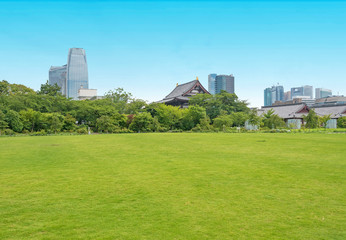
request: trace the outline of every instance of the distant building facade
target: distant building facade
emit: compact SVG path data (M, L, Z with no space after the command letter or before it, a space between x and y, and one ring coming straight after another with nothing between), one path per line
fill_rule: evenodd
M315 91L315 98L318 99L327 97L332 96L332 90L321 88L316 88Z
M60 91L62 95L66 95L66 81L67 65L62 65L64 66L51 66L51 68L49 70L49 79L48 83L51 85L55 85L56 84L60 87Z
M270 87L272 88L266 88L264 91L264 106L270 106L277 101L283 101L284 99L284 90L283 86L279 85L275 86Z
M80 88L78 91L78 99L81 100L93 99L93 98L97 97L97 89L88 89Z
M79 90L83 88L83 91L89 88L88 73L88 69L85 50L81 48L70 48L69 50L67 64L59 67L52 66L49 71L49 84L53 85L56 84L61 88L61 93L67 97L67 98L71 98L75 100L79 100Z
M223 90L229 93L235 93L234 82L234 77L231 73L231 75L225 75L209 74L208 77L208 89L211 94L217 94L221 92L221 90Z
M303 86L304 96L309 97L311 99L313 99L313 86L308 85L304 85L306 86Z
M309 97L307 98L313 99L313 86L305 85L306 86L298 87L291 88L291 99L292 99L304 96L305 97Z
M295 87L291 88L291 99L293 99L299 96L304 96L304 88L302 87Z
M344 96L330 96L328 97L316 99L316 105L335 105L346 104L346 97Z
M286 91L288 92L284 92L284 101L290 101L291 99L291 91Z

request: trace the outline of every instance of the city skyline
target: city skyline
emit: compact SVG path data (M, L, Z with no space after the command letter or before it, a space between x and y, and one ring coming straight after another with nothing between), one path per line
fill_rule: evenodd
M70 2L55 1L43 2L0 2L0 17L3 36L0 40L0 52L3 57L0 61L0 79L26 85L36 90L48 79L47 69L52 65L62 65L66 63L66 49L76 47L85 48L88 53L90 88L97 88L100 95L109 90L121 87L135 96L150 102L159 100L178 83L188 82L198 76L202 84L207 86L209 73L232 73L236 76L237 86L236 93L240 99L249 101L250 106L259 107L263 105L263 89L279 81L284 87L291 86L311 85L315 87L331 89L334 95L346 95L346 73L344 68L346 49L346 33L340 29L346 29L345 2L286 2L224 1L218 2L202 1L174 2L170 1L134 2L113 1L89 2L74 1ZM71 9L79 9L77 13Z

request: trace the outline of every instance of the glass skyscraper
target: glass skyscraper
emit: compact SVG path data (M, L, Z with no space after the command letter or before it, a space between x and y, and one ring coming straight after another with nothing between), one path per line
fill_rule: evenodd
M60 93L61 91L62 95L66 95L66 79L67 65L62 65L64 66L51 66L51 68L49 70L49 82L47 82L51 85L57 84L60 88Z
M264 91L264 106L271 106L272 104L272 89L270 88L266 88Z
M208 89L209 93L214 94L215 94L215 79L217 75L218 74L209 74L208 77Z
M208 91L212 94L217 94L221 92L221 90L223 90L229 93L234 93L234 76L232 75L223 75L211 74L209 75L208 76Z
M71 48L69 50L67 66L67 92L66 96L69 98L78 99L78 90L81 88L87 89L89 88L88 81L88 72L86 56L85 50L81 48Z
M81 48L71 48L69 49L67 65L56 67L52 66L49 71L49 84L54 85L56 82L61 89L61 93L67 97L76 100L78 99L78 92L81 88L85 89L89 88L88 74L88 70L85 50Z
M284 99L284 90L283 86L279 85L275 86L270 87L272 88L266 88L264 91L264 106L270 106L277 101L283 101Z

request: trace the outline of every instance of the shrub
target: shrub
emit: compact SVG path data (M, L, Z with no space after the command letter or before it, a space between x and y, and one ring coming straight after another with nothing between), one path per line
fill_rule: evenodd
M13 130L9 129L5 129L4 132L5 135L9 135L10 136L15 135L15 132Z
M337 126L340 128L346 128L346 116L342 116L344 117L340 117L337 121Z
M216 129L224 131L225 129L226 128L231 127L233 123L232 117L229 115L221 115L223 116L218 116L218 117L214 119L213 125Z
M151 131L151 127L153 122L153 118L150 113L144 112L136 115L135 116L129 127L129 129L135 132L149 132Z
M84 125L81 126L77 129L77 133L80 134L88 134L88 130L86 126Z

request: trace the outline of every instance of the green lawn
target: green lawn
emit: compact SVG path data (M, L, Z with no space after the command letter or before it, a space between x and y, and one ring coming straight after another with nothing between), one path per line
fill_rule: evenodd
M175 133L144 134L23 137L0 137L0 239L197 239L336 239L346 239L346 134L273 134Z

